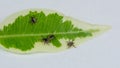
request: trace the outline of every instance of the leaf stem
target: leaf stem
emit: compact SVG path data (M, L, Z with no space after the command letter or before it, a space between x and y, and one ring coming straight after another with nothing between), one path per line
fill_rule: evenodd
M0 38L4 38L15 37L24 37L37 36L48 35L52 34L56 35L63 34L76 34L80 32L86 32L84 31L73 31L69 32L64 32L52 33L47 33L35 34L20 34L8 35L4 35L0 36Z

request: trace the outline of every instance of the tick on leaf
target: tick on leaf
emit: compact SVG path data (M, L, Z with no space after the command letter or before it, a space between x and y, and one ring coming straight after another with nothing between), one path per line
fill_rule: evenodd
M74 47L75 48L76 48L74 44L73 39L72 41L68 41L67 44L68 48Z
M45 43L43 44L47 44L51 41L47 38L44 38L41 40Z
M52 34L53 35L49 35L48 38L51 40L55 38L56 37Z
M35 17L31 17L31 20L32 24L35 24L37 20Z
M45 43L43 44L47 44L51 42L55 37L54 35L48 35L47 37L42 39L42 41Z

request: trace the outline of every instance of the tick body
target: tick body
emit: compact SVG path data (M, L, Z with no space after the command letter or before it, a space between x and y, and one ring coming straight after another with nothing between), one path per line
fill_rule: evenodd
M74 44L73 39L72 41L68 41L67 44L68 48L74 47L75 48L76 48Z
M55 36L54 35L50 35L47 37L51 40L55 38Z
M47 44L51 42L55 37L54 35L51 35L47 36L47 37L42 39L42 41L45 43L43 44Z
M35 24L37 20L36 19L35 17L31 17L31 21L34 25Z
M44 38L41 40L45 43L43 44L47 44L51 41L47 38Z

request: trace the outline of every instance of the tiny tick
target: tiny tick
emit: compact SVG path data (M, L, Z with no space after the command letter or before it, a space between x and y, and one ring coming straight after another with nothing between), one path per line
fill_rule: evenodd
M68 41L67 44L68 48L74 47L75 48L76 48L74 44L73 39L72 41Z
M47 37L42 39L42 41L45 43L43 44L47 44L51 42L55 37L54 35L51 35L47 36Z
M50 35L47 37L51 40L55 38L55 36L54 35Z
M37 21L35 17L31 17L31 21L33 24L37 22L35 21Z
M41 40L45 43L43 44L47 44L51 41L47 38L44 38Z

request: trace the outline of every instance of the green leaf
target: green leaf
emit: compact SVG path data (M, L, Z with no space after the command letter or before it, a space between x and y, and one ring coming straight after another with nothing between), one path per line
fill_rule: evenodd
M4 47L9 48L15 48L20 50L23 51L32 50L30 49L34 48L34 44L37 42L45 43L42 40L43 37L42 36L46 37L50 35L51 34L55 35L55 38L49 43L51 43L57 48L61 47L62 46L62 42L58 41L61 39L65 39L72 40L78 38L82 38L92 36L92 32L86 31L82 29L80 29L76 27L72 24L72 21L68 20L63 21L63 19L64 17L56 13L51 13L47 15L42 11L43 12L39 12L35 11L35 12L30 11L27 15L23 16L18 16L15 20L15 21L10 24L4 26L3 29L0 30L0 42ZM34 22L32 21L32 17L34 18Z
M62 45L56 37L55 39L54 39L51 41L54 46L59 47Z

